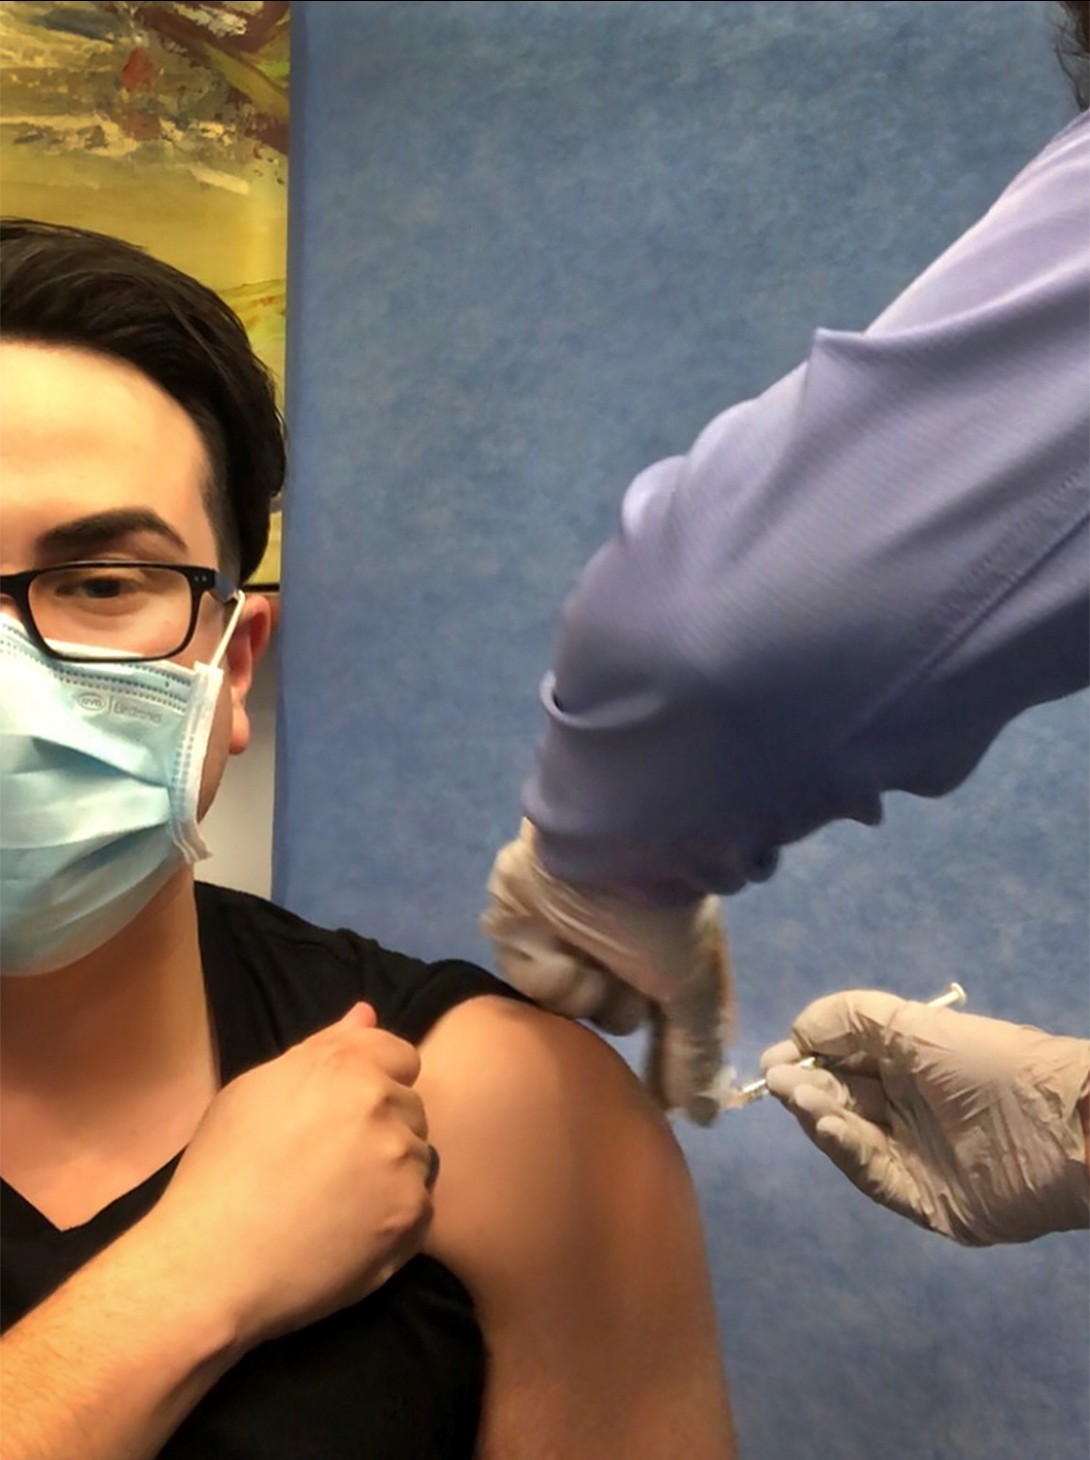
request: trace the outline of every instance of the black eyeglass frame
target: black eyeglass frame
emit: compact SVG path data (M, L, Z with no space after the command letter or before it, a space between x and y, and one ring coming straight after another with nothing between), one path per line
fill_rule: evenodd
M169 570L177 573L188 581L191 597L191 607L188 627L181 641L169 651L149 656L120 655L116 662L155 662L171 658L184 650L190 643L195 631L202 597L209 592L224 606L237 597L239 590L226 575L213 568L172 563L121 559L68 561L11 573L0 573L0 596L9 597L17 607L23 624L34 643L46 654L60 662L91 663L111 662L108 656L97 654L80 655L60 652L49 645L36 624L30 602L30 587L36 579L44 575L70 569L113 568L121 569L138 568Z

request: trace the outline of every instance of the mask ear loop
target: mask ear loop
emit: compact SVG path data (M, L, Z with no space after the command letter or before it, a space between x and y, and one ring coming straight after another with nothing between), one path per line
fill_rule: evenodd
M236 594L235 606L217 647L210 659L208 667L213 669L218 668L238 624L247 595L241 589Z
M181 789L182 811L172 817L171 830L174 841L189 862L200 861L210 854L199 828L197 813L203 765L223 674L220 664L239 621L246 596L240 589L233 611L209 663L194 665L196 688L190 703L183 735L183 754L174 771ZM178 793L177 787L172 785L172 805Z

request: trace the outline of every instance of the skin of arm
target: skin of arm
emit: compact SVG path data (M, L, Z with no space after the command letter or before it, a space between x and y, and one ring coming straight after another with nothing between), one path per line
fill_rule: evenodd
M11 1328L0 1345L0 1457L5 1460L143 1460L156 1455L187 1413L248 1348L362 1299L416 1251L431 1212L423 1108L410 1087L420 1065L410 1044L374 1027L374 1011L359 1003L338 1021L224 1086L204 1114L164 1194L150 1212Z
M479 1460L658 1460L684 1454L688 1460L729 1460L735 1453L699 1213L687 1166L664 1118L652 1106L627 1066L602 1040L572 1022L506 1000L484 997L463 1004L443 1017L421 1046L422 1070L418 1086L429 1114L429 1131L442 1161L426 1249L458 1274L473 1296L488 1349L489 1366Z
M192 1281L179 1281L180 1252L161 1236L153 1220L145 1219L96 1257L6 1334L0 1352L0 1456L4 1460L50 1460L60 1455L139 1460L156 1455L183 1418L241 1354L229 1317L209 1303L198 1272Z

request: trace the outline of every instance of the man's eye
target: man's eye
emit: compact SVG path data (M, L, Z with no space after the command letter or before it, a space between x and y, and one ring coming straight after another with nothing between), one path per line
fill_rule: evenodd
M77 586L79 591L89 598L109 598L119 596L132 584L127 584L125 580L115 577L100 577L96 576Z
M52 596L88 603L111 602L146 592L149 588L144 575L137 571L96 571L71 571L51 576L48 581L48 590Z

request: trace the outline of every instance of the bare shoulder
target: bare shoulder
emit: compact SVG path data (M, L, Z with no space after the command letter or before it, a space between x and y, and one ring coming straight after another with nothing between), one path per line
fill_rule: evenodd
M421 1045L422 1069L418 1084L428 1115L431 1138L440 1153L445 1189L436 1191L435 1241L464 1239L463 1230L484 1207L494 1217L519 1215L529 1236L540 1237L545 1213L553 1227L561 1225L570 1201L571 1216L584 1223L597 1203L603 1221L653 1188L661 1201L663 1183L688 1185L688 1175L668 1122L652 1104L629 1067L605 1041L575 1022L511 1000L486 997L469 1001L448 1013ZM566 1183L578 1174L578 1192Z
M478 997L454 1008L431 1031L421 1046L423 1082L444 1101L454 1101L461 1116L519 1120L531 1114L540 1121L594 1125L601 1116L595 1102L607 1101L612 1121L622 1114L627 1121L656 1132L657 1139L675 1146L668 1122L654 1106L626 1063L602 1038L572 1020L546 1012L536 1006L501 997ZM493 1110L491 1100L503 1095L506 1111Z
M456 1272L473 1295L491 1357L484 1455L516 1460L558 1453L638 1460L684 1444L693 1460L730 1456L729 1421L699 1213L689 1174L668 1122L653 1106L627 1064L600 1037L572 1022L510 1000L484 996L448 1012L421 1046L422 1068L418 1083L441 1164L428 1250Z

